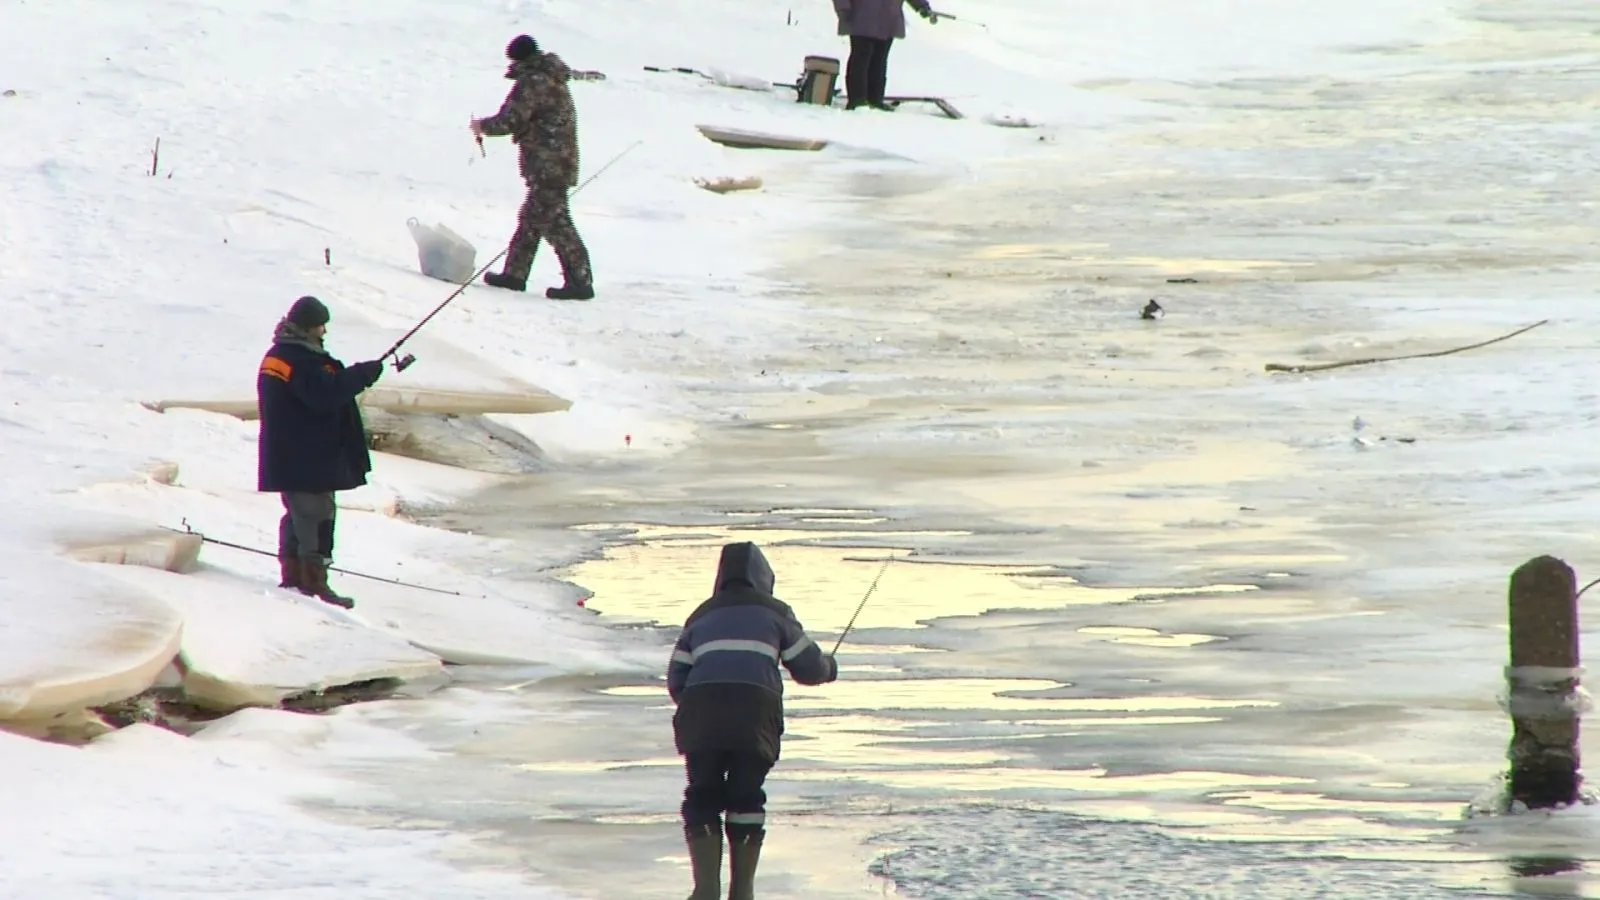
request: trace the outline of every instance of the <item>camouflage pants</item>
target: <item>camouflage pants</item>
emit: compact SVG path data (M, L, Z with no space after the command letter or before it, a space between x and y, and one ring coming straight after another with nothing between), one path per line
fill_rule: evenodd
M549 186L534 182L529 184L526 196L519 212L517 229L509 244L504 267L505 275L525 280L529 274L541 239L549 242L559 260L565 281L568 285L593 285L593 279L588 252L571 219L568 201L567 187L563 184Z

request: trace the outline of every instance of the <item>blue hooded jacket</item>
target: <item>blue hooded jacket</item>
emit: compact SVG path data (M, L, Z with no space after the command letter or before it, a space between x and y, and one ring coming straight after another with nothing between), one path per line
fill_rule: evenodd
M787 669L798 684L821 685L837 679L837 663L810 639L791 608L774 597L775 575L761 550L754 543L742 542L723 546L713 593L689 617L678 638L667 672L667 688L678 708L673 721L678 752L721 751L754 752L776 762L783 731L783 680L780 667Z

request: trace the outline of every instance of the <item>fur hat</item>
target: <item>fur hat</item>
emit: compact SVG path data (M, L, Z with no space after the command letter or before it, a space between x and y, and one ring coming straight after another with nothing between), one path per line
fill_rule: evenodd
M298 298L291 308L286 318L295 325L303 329L312 329L326 325L330 319L329 309L319 300L313 296L308 295Z
M519 62L529 57L539 53L539 47L535 39L528 35L522 33L509 42L506 48L506 57L513 62Z

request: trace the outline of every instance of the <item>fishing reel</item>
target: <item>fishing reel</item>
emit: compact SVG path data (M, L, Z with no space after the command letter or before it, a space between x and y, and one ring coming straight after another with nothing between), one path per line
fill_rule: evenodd
M397 373L403 372L416 361L416 357L412 354L407 353L403 356L395 358L392 363L394 368Z

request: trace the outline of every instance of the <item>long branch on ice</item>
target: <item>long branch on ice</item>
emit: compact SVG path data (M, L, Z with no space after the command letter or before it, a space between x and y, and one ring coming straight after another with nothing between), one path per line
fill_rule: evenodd
M1326 371L1346 367L1405 360L1440 357L1483 347L1513 338L1550 322L1546 319L1489 340L1445 350L1385 357L1374 357L1320 364L1288 364L1267 363L1264 370L1272 372L1304 373Z

